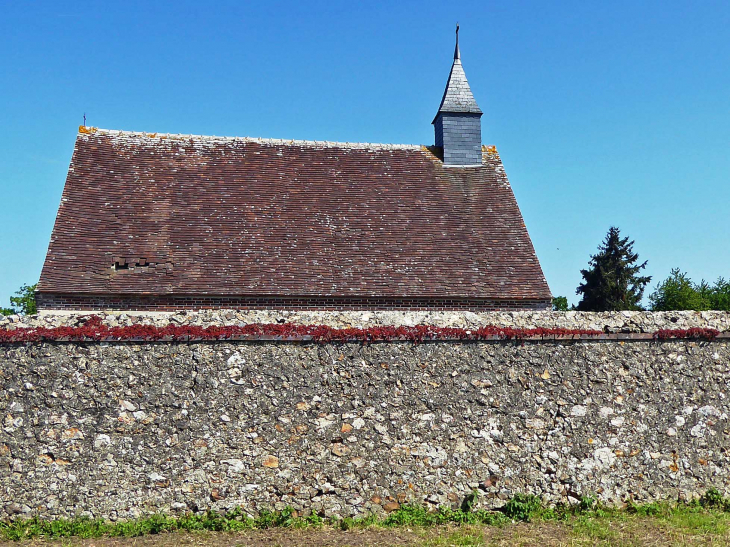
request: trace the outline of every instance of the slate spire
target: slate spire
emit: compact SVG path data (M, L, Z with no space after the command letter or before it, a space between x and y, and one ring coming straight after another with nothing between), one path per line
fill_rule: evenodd
M456 32L456 43L454 53L454 59L445 90L437 114L432 123L435 127L435 145L444 148L444 165L463 166L481 165L481 124L480 119L482 112L475 100L469 85L461 62L458 35L460 27L457 23Z

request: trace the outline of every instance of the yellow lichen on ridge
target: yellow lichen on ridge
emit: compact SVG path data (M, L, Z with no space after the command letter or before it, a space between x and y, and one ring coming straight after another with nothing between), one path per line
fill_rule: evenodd
M421 152L424 152L431 161L438 164L442 163L442 159L438 155L436 152L437 147L433 146L420 145Z
M79 126L79 130L78 128L79 133L86 134L93 134L97 132L97 128L96 127L84 126Z

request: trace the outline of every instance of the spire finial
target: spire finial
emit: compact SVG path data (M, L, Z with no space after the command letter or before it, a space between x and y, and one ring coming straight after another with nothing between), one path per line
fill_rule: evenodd
M456 28L456 43L454 55L454 59L456 60L460 60L459 41L459 25L457 21Z

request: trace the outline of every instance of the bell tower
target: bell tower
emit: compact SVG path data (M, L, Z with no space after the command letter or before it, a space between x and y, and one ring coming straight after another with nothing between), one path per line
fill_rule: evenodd
M453 63L439 109L432 123L435 129L435 146L443 148L443 162L445 166L458 167L482 166L481 133L481 120L482 112L475 100L469 85L461 62L458 37L459 25L456 25L456 43Z

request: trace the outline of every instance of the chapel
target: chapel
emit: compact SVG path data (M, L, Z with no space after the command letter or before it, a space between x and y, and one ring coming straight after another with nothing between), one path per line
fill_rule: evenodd
M433 123L435 132L434 145L404 145L163 134L80 127L36 295L39 310L175 310L217 308L237 309L408 310L542 310L550 308L551 295L496 147L482 145L481 111L469 86L461 60L457 31L456 47L447 83Z

